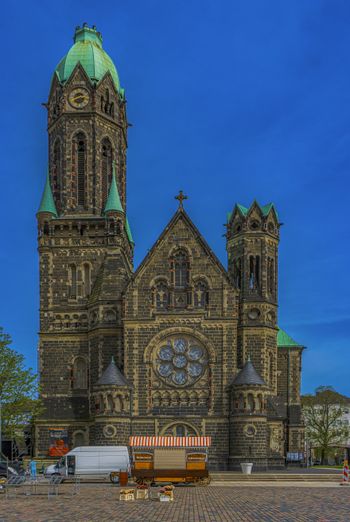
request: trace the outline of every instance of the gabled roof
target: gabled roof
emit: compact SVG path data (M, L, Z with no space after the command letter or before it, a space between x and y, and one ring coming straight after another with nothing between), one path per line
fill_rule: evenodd
M222 273L227 280L229 281L227 272L222 264L210 247L203 237L186 212L183 207L179 207L157 240L147 254L137 269L134 274L134 279L148 263L152 257L154 252L170 229L175 225L178 220L183 219L192 231L209 257L210 257L218 268Z
M232 383L233 386L250 385L255 385L266 386L266 384L262 377L258 373L255 368L252 362L248 359L244 366L237 375L234 379Z
M279 219L277 211L275 206L272 202L265 205L260 205L255 199L249 208L237 203L235 206L233 211L228 213L228 222L230 221L236 209L245 217L247 217L255 204L259 209L264 217L267 217L269 213L273 210L275 213L277 220Z
M279 328L279 330L277 336L277 346L280 347L302 347L304 346L298 343L292 338L283 330Z
M56 217L58 217L58 216L53 196L49 177L49 173L47 173L47 175L44 189L39 208L38 213L44 212L51 213Z
M102 385L125 386L131 387L126 378L123 375L119 369L116 365L113 356L110 363L102 374L98 381L97 380L96 386Z
M108 196L104 210L104 214L110 211L120 212L122 213L124 212L122 207L120 198L117 186L115 172L115 163L113 160L112 173L112 178Z

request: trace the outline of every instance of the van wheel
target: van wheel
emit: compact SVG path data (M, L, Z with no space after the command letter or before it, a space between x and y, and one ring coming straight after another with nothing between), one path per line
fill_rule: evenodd
M112 484L119 484L119 473L115 472L111 472L109 477Z

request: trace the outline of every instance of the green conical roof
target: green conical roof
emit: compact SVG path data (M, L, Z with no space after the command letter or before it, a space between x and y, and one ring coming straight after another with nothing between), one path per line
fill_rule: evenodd
M243 216L247 217L252 206L253 206L255 202L261 211L264 217L267 217L271 210L274 209L277 218L278 220L278 214L275 206L274 203L270 203L265 205L261 205L256 201L255 200L249 208L237 203L236 206ZM233 213L232 212L228 214L228 222L231 218Z
M93 81L100 81L106 73L110 71L116 90L123 94L123 89L121 89L118 74L116 68L112 60L102 47L102 37L95 27L90 28L85 25L81 28L77 26L74 37L74 44L57 66L55 72L60 82L67 82L77 64L80 63L89 77Z
M58 216L50 184L49 173L47 173L47 176L45 186L41 200L39 208L38 213L44 212L51 213L56 217L58 217Z
M113 161L113 168L112 179L107 200L104 210L104 213L107 213L109 211L116 211L123 212L123 211L117 186L115 172L115 164Z
M278 347L293 347L291 346L298 347L302 347L302 345L301 345L295 341L283 330L279 328L279 330L277 336L277 343Z
M130 243L135 244L133 239L130 227L127 216L126 219L125 227L127 235L127 236L130 242Z

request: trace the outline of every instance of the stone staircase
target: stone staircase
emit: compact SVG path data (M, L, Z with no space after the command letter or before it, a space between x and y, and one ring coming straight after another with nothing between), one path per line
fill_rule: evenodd
M321 483L331 482L334 483L340 483L342 480L342 473L341 471L333 473L319 473L305 471L304 473L284 472L265 472L267 473L259 472L254 472L250 475L245 475L240 472L226 472L210 472L211 482L220 482L224 484L226 482L234 483L265 482L298 482L302 483L306 482Z

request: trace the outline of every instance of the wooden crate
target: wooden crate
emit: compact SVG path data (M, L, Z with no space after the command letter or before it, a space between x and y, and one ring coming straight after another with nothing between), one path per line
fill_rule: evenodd
M136 489L136 499L140 499L145 500L149 498L149 493L147 489Z
M123 489L120 493L119 498L119 500L124 501L134 501L135 499L135 492L133 489L131 492L131 490L127 493L123 492Z

